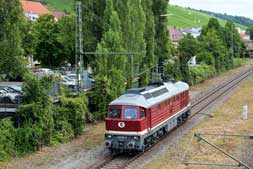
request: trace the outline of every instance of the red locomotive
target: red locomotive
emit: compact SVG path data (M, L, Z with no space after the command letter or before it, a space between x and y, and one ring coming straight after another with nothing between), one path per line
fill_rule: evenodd
M143 88L136 88L130 89L124 94L110 103L109 106L109 112L106 121L105 146L112 152L126 152L143 151L155 142L167 132L180 125L189 117L190 113L189 85L183 82L169 81L170 82L158 83L154 83Z

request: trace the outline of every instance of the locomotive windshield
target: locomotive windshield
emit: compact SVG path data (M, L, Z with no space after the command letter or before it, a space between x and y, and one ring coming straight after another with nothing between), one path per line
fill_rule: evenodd
M135 108L125 108L124 111L124 118L127 119L137 119L137 109Z
M109 112L109 116L108 114L109 118L120 118L121 110L120 108L111 108Z

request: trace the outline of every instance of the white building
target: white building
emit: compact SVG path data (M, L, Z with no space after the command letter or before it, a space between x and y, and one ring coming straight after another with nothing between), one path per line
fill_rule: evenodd
M196 38L201 35L201 28L190 28L188 29L182 29L181 32L185 35L187 35L189 33L190 34L195 38Z
M36 21L39 17L40 15L47 14L51 14L51 12L44 6L39 2L35 2L23 0L21 0L21 1L23 8L25 17L26 17L32 21Z

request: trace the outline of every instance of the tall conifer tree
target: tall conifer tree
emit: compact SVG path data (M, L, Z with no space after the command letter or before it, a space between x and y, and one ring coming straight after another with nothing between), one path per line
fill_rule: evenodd
M105 112L107 105L110 101L114 99L125 91L125 71L126 57L118 55L108 55L96 55L96 64L97 66L95 79L98 86L96 87L94 96L98 102L97 101L99 110L98 111L102 114ZM97 45L97 52L118 52L123 51L122 45L122 41L121 28L120 21L117 13L114 9L113 0L106 0L106 8L104 12L103 29L104 32L102 38L101 42Z
M156 31L156 37L155 35L156 41L156 48L155 52L156 56L160 59L165 59L169 57L170 57L171 54L169 44L169 33L167 27L167 17L165 16L164 15L168 13L167 9L169 0L154 0L153 3L154 4L153 7L155 17Z
M152 70L153 72L155 68L154 67L157 63L157 59L155 56L155 25L154 14L152 9L153 5L153 1L147 0L142 0L142 6L145 13L146 22L145 25L145 31L144 35L146 44L146 54L143 60L142 64L143 69L145 72L146 73L141 76L141 85L146 85L150 80L150 75Z
M22 18L23 16L22 11L22 7L19 0L5 1L7 0L0 0L0 13L0 50L1 48L0 57L0 74L5 74L12 78L16 78L18 76L22 76L25 70L25 63L23 55L23 51L21 42L20 29Z
M82 4L82 11L83 29L84 47L84 51L92 52L96 50L97 45L101 40L103 32L102 24L105 6L105 0L81 0ZM94 63L95 60L93 55L84 55L84 64L93 63Z

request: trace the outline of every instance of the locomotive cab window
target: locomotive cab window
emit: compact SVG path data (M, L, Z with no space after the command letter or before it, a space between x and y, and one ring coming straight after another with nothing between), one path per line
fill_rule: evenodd
M146 114L144 110L141 110L140 115L140 119L142 119L146 117Z
M124 119L137 119L137 109L135 108L125 108L124 111L124 116L123 114Z
M109 118L120 118L121 110L120 108L111 108L108 115Z

